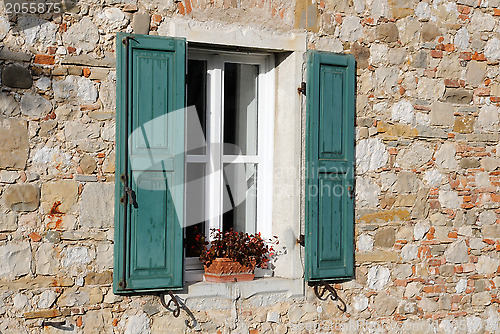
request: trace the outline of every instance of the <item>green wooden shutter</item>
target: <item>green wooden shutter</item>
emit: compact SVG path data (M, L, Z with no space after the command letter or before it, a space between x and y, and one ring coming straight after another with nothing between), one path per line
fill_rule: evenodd
M306 280L310 282L333 279L344 279L353 277L354 273L353 221L354 217L353 191L354 183L354 132L355 100L355 63L353 55L343 55L314 51L308 51L306 101L307 99L306 163L307 167L305 196L306 220L305 226Z
M115 236L114 289L115 293L125 293L145 291L157 291L182 288L183 280L183 236L182 232L184 187L184 118L185 94L185 68L186 44L184 39L134 35L119 33L117 37L117 96L116 173ZM126 217L122 198L126 187L130 187L135 194L137 207L128 202ZM128 46L122 42L128 37L134 37L129 39ZM122 175L127 175L127 182L123 182Z

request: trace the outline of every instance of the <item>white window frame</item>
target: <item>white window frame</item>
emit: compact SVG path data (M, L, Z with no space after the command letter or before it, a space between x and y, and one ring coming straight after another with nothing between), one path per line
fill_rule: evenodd
M275 88L274 55L269 53L245 53L198 49L188 49L188 59L207 61L207 73L206 130L207 146L204 155L186 155L185 163L205 163L206 167L205 202L205 214L208 218L208 222L205 226L205 234L210 241L210 232L211 228L222 229L223 202L223 195L222 168L225 163L257 163L257 217L256 232L260 232L264 238L272 237L273 180L274 127L275 107ZM224 120L223 90L224 84L224 66L226 62L233 63L259 65L259 73L257 79L257 121L258 125L257 136L257 155L225 155L221 154L223 138ZM200 280L201 267L198 258L185 258L185 281L191 281Z

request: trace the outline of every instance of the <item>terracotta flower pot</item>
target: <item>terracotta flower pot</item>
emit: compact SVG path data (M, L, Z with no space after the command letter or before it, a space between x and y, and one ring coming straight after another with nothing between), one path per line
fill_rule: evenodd
M243 281L249 281L253 280L255 275L254 270L255 265L249 266L242 266L239 262L232 260L228 258L216 258L208 268L205 264L205 271L204 276L206 281L211 282L216 282L221 283Z

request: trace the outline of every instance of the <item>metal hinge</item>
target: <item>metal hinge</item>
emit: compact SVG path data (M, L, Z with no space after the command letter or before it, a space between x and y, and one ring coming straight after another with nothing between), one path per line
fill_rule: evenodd
M299 86L297 89L297 90L299 94L303 94L306 95L306 84L305 82L301 82L300 88Z
M299 239L297 239L297 243L302 246L304 247L305 245L305 236L304 234L300 234Z

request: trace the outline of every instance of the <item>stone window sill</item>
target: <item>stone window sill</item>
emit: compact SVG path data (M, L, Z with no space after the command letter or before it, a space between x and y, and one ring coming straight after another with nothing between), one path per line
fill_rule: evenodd
M183 291L179 291L176 295L183 301L188 308L195 310L214 309L227 309L237 300L244 300L255 306L262 306L271 305L282 301L304 297L304 279L274 278L259 278L251 281L228 283L220 283L204 282L186 283Z

